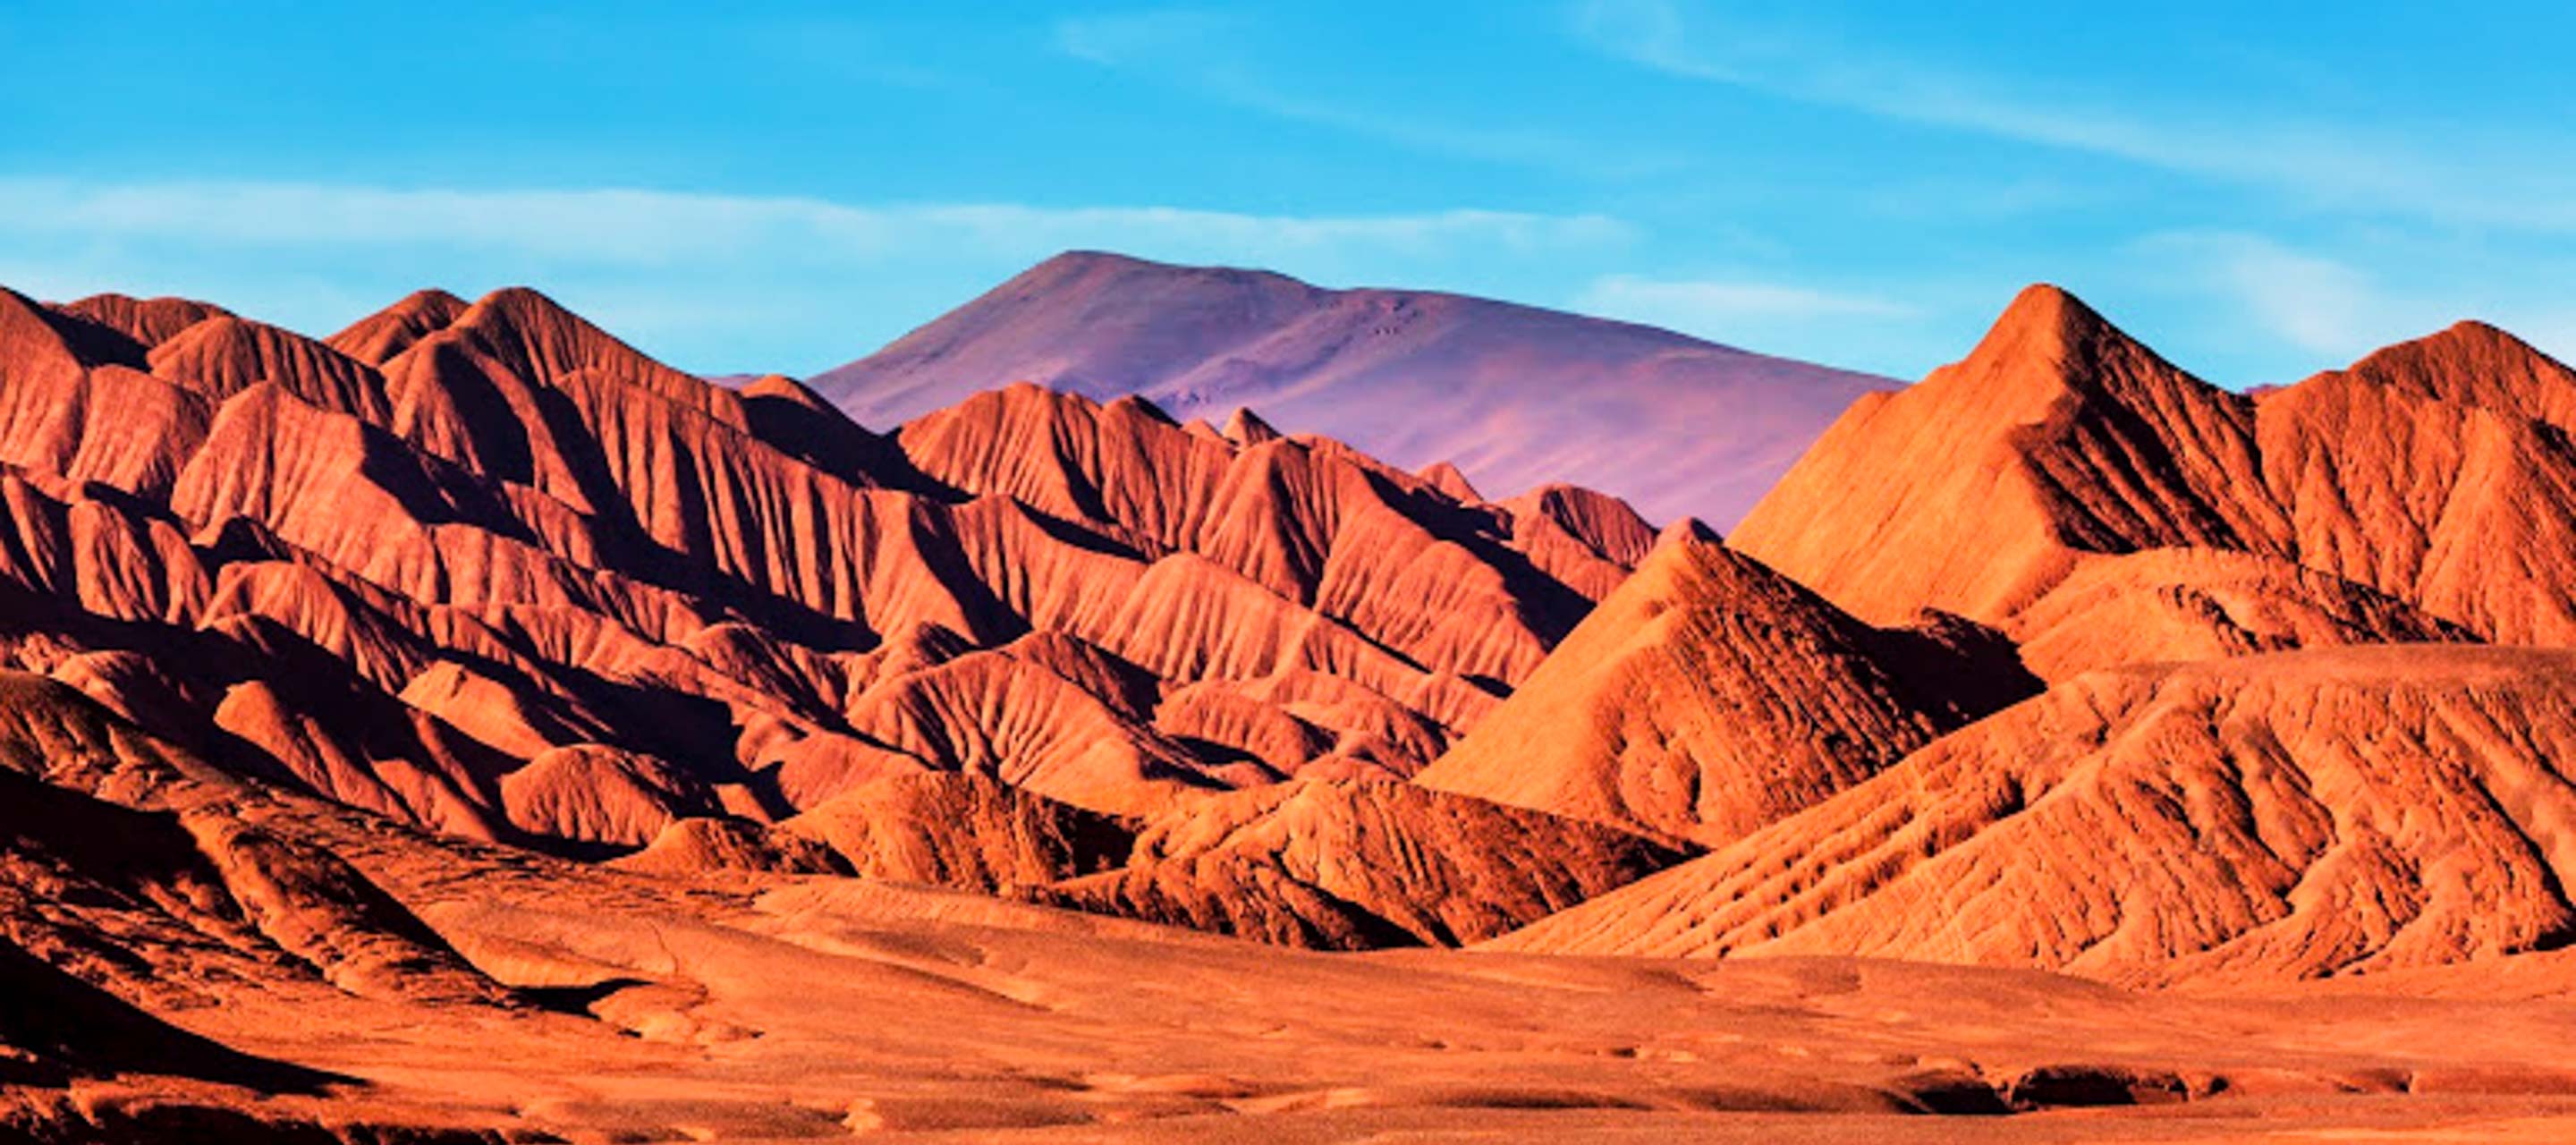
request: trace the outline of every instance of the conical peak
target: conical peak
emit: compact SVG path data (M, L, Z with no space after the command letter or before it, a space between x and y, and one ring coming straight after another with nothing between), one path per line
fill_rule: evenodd
M1698 596L1699 590L1684 585L1703 585L1716 565L1730 567L1740 560L1718 537L1718 533L1693 516L1685 516L1654 535L1654 545L1636 565L1636 573L1631 573L1613 597L1636 596L1654 601L1673 601L1681 596Z
M1221 431L1222 436L1239 445L1249 446L1279 439L1282 435L1273 427L1247 407L1238 407L1231 414Z
M354 358L380 366L424 336L449 327L470 308L468 302L444 290L431 288L413 292L392 304L351 324L325 341L334 348Z
M1695 517L1685 516L1670 523L1657 534L1653 549L1657 552L1670 549L1722 544L1722 537L1717 531Z
M2021 290L1966 359L1934 373L1924 388L1937 392L1969 391L2011 405L2049 402L2068 390L2104 395L2135 395L2142 391L2165 392L2177 387L2219 390L2197 381L2127 334L2073 294L2043 282Z
M469 307L470 303L450 291L436 287L426 287L413 291L376 312L369 317L430 315L442 322L449 320Z
M2048 321L2063 324L2101 321L2100 315L2073 293L2054 283L2037 282L2027 285L2018 292L2001 317L1999 322L2028 321Z
M1153 401L1136 394L1126 394L1113 399L1103 406L1104 410L1125 412L1178 429L1179 423Z
M488 293L456 316L447 329L462 332L478 332L510 342L616 345L625 344L538 289L524 286L509 286Z
M452 323L472 306L466 300L444 289L427 288L411 293L379 313L378 317L396 319L429 329L442 328Z
M2128 337L2077 296L2053 284L2036 282L2019 292L1994 323L1971 358L1984 356L1991 350L2043 351L2061 359L2075 349L2110 337L2126 342Z
M1452 461L1440 460L1420 469L1418 476L1432 487L1464 504L1477 504L1483 501L1481 494L1463 472Z
M469 315L476 312L517 322L582 320L570 310L539 290L525 286L509 286L492 291L474 303Z

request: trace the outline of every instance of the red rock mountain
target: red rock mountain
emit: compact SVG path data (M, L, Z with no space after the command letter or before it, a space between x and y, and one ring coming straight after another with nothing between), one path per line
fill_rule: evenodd
M106 296L50 307L0 290L0 1019L0 1137L45 1141L798 1139L879 1130L1346 1138L1442 1127L1494 1135L1956 1137L1914 1115L2229 1100L2236 1115L2158 1117L2146 1136L2238 1137L2255 1118L2370 1137L2435 1119L2456 1136L2563 1137L2576 924L2576 652L2569 651L2576 375L2492 328L2467 324L2255 399L2204 386L2058 291L2034 288L1965 362L1847 411L1729 543L1687 518L1658 534L1620 498L1554 482L1490 502L1466 466L1399 465L1246 411L1179 423L1154 401L1007 385L873 432L788 378L721 386L668 369L531 291L417 295L320 341L193 301ZM2008 1123L2033 1140L2088 1139L2146 1124L2102 1111Z
M1005 382L1027 381L1099 400L1137 394L1179 419L1224 424L1232 410L1249 406L1277 425L1327 435L1409 469L1448 464L1477 489L1509 497L1548 483L1571 482L1619 494L1659 521L1692 515L1730 526L1846 403L1862 393L1894 386L1886 379L1758 355L1647 327L1432 292L1322 289L1268 272L1167 265L1080 251L1046 261L864 359L814 377L810 384L862 423L883 426L911 420Z
M2134 342L2070 295L2040 286L2021 295L1971 356L1906 391L1857 402L1746 519L1731 543L1863 617L1884 623L1929 606L2001 627L2024 645L2034 667L2054 679L2091 666L2334 643L2465 639L2564 645L2576 633L2576 460L2559 421L2576 391L2576 374L2499 331L2472 322L2379 353L2353 367L2247 399L2198 381Z
M666 368L529 290L505 290L473 303L423 291L323 342L197 304L101 298L56 308L0 293L0 585L11 605L6 664L68 682L184 749L231 768L417 827L655 869L814 868L999 890L1087 876L1124 865L1144 822L1187 818L1219 792L1297 780L1401 779L1427 765L1529 673L1639 557L1648 528L1622 501L1568 486L1489 505L1325 439L1283 439L1246 414L1225 435L1191 431L1139 398L1098 402L1023 385L979 395L881 437L786 378L726 389ZM1538 827L1613 853L1461 927L1372 930L1410 942L1480 937L1670 860L1674 853L1582 826ZM1471 801L1324 801L1382 823L1506 814ZM1410 919L1402 896L1451 893L1437 877L1377 888L1362 909Z
M2027 290L1970 357L1904 392L1858 402L1748 519L1732 545L1879 624L1942 608L1997 626L2051 690L1952 732L1855 783L1814 767L1788 788L1815 793L1754 831L1705 836L1719 851L1500 939L1505 949L1594 954L1825 953L2035 966L2124 981L2275 980L2487 958L2563 945L2575 913L2560 826L2576 777L2566 772L2570 669L2563 652L2463 644L2565 645L2576 585L2567 532L2576 518L2576 458L2561 424L2576 375L2494 328L2468 323L2252 400L2205 385L2154 355L2059 290ZM1478 758L1495 798L1531 784L1622 773L1604 759L1664 742L1620 724L1668 725L1700 696L1750 695L1803 660L1773 652L1755 670L1711 671L1689 638L1649 641L1647 664L1689 663L1640 686L1635 669L1586 667L1593 640L1664 575L1651 558L1497 714L1424 776L1440 784L1456 759ZM1592 767L1514 768L1499 744L1543 744L1549 731L1588 746ZM1521 716L1571 690L1600 731L1580 736L1581 719ZM1776 638L1798 630L1772 612L1735 605ZM1811 702L1845 692L1811 683L1783 693ZM1763 725L1741 718L1717 726L1739 738ZM1907 744L1882 729L1861 742Z

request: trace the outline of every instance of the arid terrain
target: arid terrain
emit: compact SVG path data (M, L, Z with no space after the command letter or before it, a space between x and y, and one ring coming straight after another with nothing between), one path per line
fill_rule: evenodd
M2576 1137L2576 374L2495 327L2468 322L2256 397L2205 384L2054 286L2025 290L1965 358L1908 387L1767 358L1723 389L1731 419L1690 454L1695 404L1570 417L1487 376L1602 372L1618 394L1690 390L1661 371L1733 368L1722 346L1454 296L1319 291L1290 280L1083 255L1054 259L878 355L825 378L718 384L667 368L533 290L415 294L322 339L175 299L0 300L0 1136L47 1142L905 1140L2559 1141ZM1736 529L1631 506L1724 497L1755 472L1767 488Z

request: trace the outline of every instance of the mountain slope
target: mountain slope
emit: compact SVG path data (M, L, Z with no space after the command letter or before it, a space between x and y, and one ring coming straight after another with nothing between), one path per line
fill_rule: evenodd
M1035 896L1043 902L1309 947L1341 950L1412 944L1448 946L1490 938L1671 864L1686 852L1617 830L1400 783L1301 781L1226 794L1196 808L1146 821L1127 866L1057 883Z
M1748 508L1842 407L1859 394L1893 386L1884 379L1753 354L1655 329L1453 295L1383 290L1325 290L1267 272L1171 266L1105 254L1073 253L1050 259L870 356L808 380L862 424L885 428L1007 383L1027 381L1100 400L1141 394L1182 422L1224 423L1236 407L1255 408L1272 424L1334 437L1409 470L1449 462L1478 488L1506 497L1548 482L1569 482L1620 494L1655 520L1697 515L1726 526ZM1388 416L1418 409L1438 416Z
M1416 779L1425 786L1713 845L1739 837L1866 778L1932 738L2027 692L2007 648L1946 646L1933 633L1872 629L1723 544L1693 521L1672 526L1631 576L1580 624L1517 692Z
M2468 648L2340 648L2087 674L1922 749L1875 778L1714 854L1545 920L1498 943L1517 950L1625 954L1852 954L2056 969L2122 981L2163 982L2197 978L2279 979L2446 963L2559 946L2576 933L2576 909L2565 889L2576 874L2576 841L2565 829L2576 809L2576 661L2564 652Z

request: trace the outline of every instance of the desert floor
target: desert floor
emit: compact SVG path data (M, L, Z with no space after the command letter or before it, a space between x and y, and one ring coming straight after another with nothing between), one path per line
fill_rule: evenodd
M2576 957L2540 954L2428 972L2255 989L2140 993L2050 974L1846 959L1668 960L1533 957L1480 952L1305 953L959 894L861 880L741 876L692 882L555 864L499 868L351 841L350 856L486 972L548 1001L537 1011L272 991L163 1017L241 1050L357 1079L316 1095L255 1097L147 1082L84 1082L79 1101L247 1101L271 1115L542 1131L568 1141L1046 1138L1067 1140L2164 1141L2552 1141L2576 1138Z

